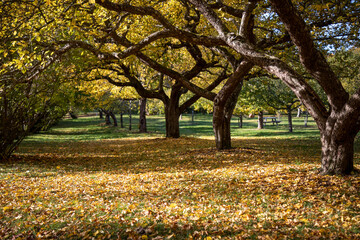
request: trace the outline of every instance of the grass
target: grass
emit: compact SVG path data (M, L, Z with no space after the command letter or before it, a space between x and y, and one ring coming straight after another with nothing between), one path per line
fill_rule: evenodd
M164 139L163 117L148 118L150 134L139 134L136 129L130 132L126 129L107 127L98 118L82 118L75 120L65 120L49 131L34 135L25 140L9 163L0 163L0 239L209 239L360 239L360 175L343 177L335 176L321 176L317 174L320 156L320 145L315 125L303 129L301 119L295 120L295 133L289 134L283 121L280 126L270 126L263 130L256 130L256 120L247 118L244 128L239 129L235 118L232 131L234 148L226 151L216 151L212 137L211 120L209 116L197 115L193 124L189 116L183 116L181 123L182 138L176 139ZM360 152L357 146L355 158L356 165L359 169Z
M132 120L132 131L128 131L129 125L128 115L124 115L124 128L107 126L104 126L104 120L94 117L81 118L73 120L68 119L62 122L48 131L28 137L24 142L65 141L74 141L95 140L106 139L129 138L158 137L163 137L165 134L165 121L164 116L151 116L147 117L148 133L144 134L138 133L138 117L133 115ZM308 121L308 127L304 127L304 122L302 118L295 118L293 122L294 128L294 133L289 133L286 119L282 119L282 122L277 126L267 125L263 130L257 130L257 119L251 119L245 118L243 128L238 127L238 121L235 116L231 121L232 129L232 137L237 138L241 137L250 138L257 138L261 137L270 138L278 138L319 139L319 132L313 120ZM183 115L180 121L180 132L182 136L208 138L213 138L212 120L210 115L196 114L193 122L190 115Z

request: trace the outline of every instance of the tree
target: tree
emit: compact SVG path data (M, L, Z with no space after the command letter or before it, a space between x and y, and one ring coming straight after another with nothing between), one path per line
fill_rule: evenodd
M25 137L40 130L44 130L49 128L64 116L68 111L69 102L68 101L68 91L71 87L71 84L64 84L62 81L63 76L58 74L58 66L54 66L43 71L43 74L37 76L31 79L21 72L15 69L7 71L0 75L0 157L1 161L6 161ZM46 76L52 76L50 79Z
M73 84L68 80L74 77L77 67L69 60L69 51L75 48L69 44L42 44L48 33L47 28L53 21L51 12L66 12L66 9L53 7L51 10L49 5L42 1L33 2L23 1L11 1L5 0L0 3L0 109L0 161L6 161L24 138L30 134L50 127L66 114L69 109L72 94L75 90ZM51 39L57 36L58 32L51 31ZM61 33L67 34L68 30Z
M153 69L177 81L197 95L215 100L215 93L210 93L175 72L160 61L156 61L156 48L164 45L164 39L172 39L189 44L224 51L223 58L230 62L231 55L241 60L244 72L238 73L241 78L251 65L257 65L269 74L274 75L288 85L309 111L315 120L320 130L322 146L322 174L349 174L353 169L353 149L354 139L360 128L359 114L360 96L359 88L351 96L347 93L336 75L324 57L325 46L330 44L334 47L352 43L358 39L359 31L357 1L299 1L281 0L234 2L192 0L172 1L151 1L143 4L134 2L116 3L106 0L95 0L96 4L77 9L88 13L83 16L92 16L82 19L78 13L74 14L80 20L74 29L80 33L75 34L75 39L60 41L56 44L70 44L74 47L81 47L90 51L101 59L119 60L133 55ZM322 91L326 94L328 104L320 99L319 95L298 70L286 58L281 56L282 50L292 45L295 46L293 53L297 55L303 67L312 78L316 80ZM117 49L110 51L107 43L117 43ZM83 41L78 40L90 34L94 37ZM226 106L226 100L220 100L220 106ZM176 11L176 14L169 14L169 9ZM233 69L234 74L237 70L239 63ZM232 77L238 81L239 77Z
M354 139L360 128L360 89L357 89L355 93L351 96L347 93L322 53L315 44L308 26L291 1L287 0L270 0L269 2L283 24L293 43L297 47L300 60L303 66L309 73L319 84L327 96L330 107L328 110L324 103L310 85L305 81L303 77L290 66L277 57L260 52L245 38L233 34L223 22L216 12L206 3L200 0L190 0L217 31L219 37L230 47L242 55L250 61L278 77L288 85L307 108L315 120L320 131L322 147L322 163L321 174L350 174L353 170L353 155ZM249 1L247 9L255 9L258 1ZM355 10L348 7L349 15L353 15ZM334 24L336 19L330 19ZM352 6L356 6L350 2Z
M249 99L251 102L246 104L262 106L264 110L265 109L276 111L285 110L287 114L288 118L289 132L293 132L292 121L292 111L299 107L300 101L296 96L284 83L277 79L262 78L260 79L253 79L252 81L248 81L246 86L247 86L245 93L247 94Z

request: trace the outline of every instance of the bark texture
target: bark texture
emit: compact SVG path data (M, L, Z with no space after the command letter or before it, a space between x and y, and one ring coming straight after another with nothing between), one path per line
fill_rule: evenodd
M237 100L242 88L242 83L245 76L246 76L253 66L253 64L247 61L243 60L239 65L235 71L229 78L223 87L219 92L214 100L213 111L213 128L215 136L216 148L220 150L223 149L231 149L231 144L230 123L234 108L235 108Z
M197 8L217 31L220 38L230 47L254 64L259 66L268 72L276 76L288 85L305 106L316 122L321 134L322 150L322 174L349 174L353 168L353 139L360 130L360 88L351 96L345 91L339 80L332 70L323 54L317 49L315 45L308 27L303 19L297 12L290 0L269 0L269 2L282 21L292 41L298 49L301 62L306 69L317 81L327 96L330 106L328 110L324 103L313 88L305 81L303 77L290 66L279 58L265 54L255 48L249 41L248 37L238 36L230 32L226 25L213 9L205 2L201 0L188 0L194 4ZM258 1L249 1L255 3Z
M146 98L142 98L141 100L140 98L140 108L139 125L139 130L142 134L143 133L147 132L146 115Z

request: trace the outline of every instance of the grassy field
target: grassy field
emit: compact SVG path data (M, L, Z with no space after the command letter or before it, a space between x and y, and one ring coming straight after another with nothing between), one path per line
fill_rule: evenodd
M126 118L124 129L104 126L103 121L93 117L65 120L49 131L31 136L25 140L9 163L0 165L0 239L208 239L360 239L360 175L355 175L344 177L318 175L320 152L319 134L313 121L308 128L303 127L303 119L295 119L294 133L287 133L286 118L282 119L280 126L268 126L263 130L256 130L256 119L245 119L243 129L237 128L237 119L233 121L233 150L215 151L210 116L197 115L192 123L190 116L183 116L181 123L181 139L164 139L164 120L161 116L148 118L149 134L139 134L134 120L133 131L129 132ZM360 168L359 140L356 142L355 165Z

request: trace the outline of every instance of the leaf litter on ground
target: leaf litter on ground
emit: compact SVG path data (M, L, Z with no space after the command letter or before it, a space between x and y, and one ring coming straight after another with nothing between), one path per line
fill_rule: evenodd
M7 239L176 239L355 239L360 238L360 176L322 176L317 174L320 156L318 152L319 146L314 140L264 139L238 139L233 141L234 149L218 151L213 148L213 141L195 138L159 139L130 139L86 141L67 143L45 143L37 149L32 145L23 144L9 163L0 165L0 239ZM356 164L360 160L356 154Z

